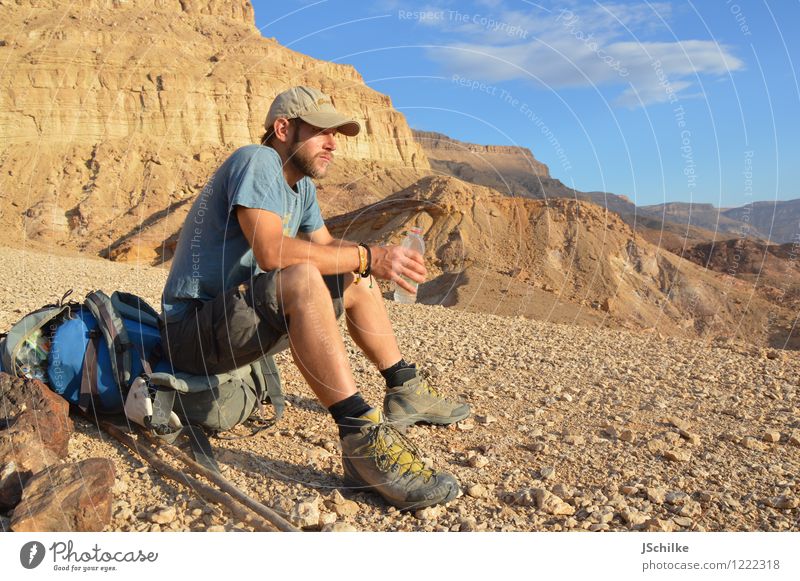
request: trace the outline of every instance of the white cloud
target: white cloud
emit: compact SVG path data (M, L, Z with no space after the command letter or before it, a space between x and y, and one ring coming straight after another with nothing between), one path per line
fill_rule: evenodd
M550 88L609 86L620 86L620 94L615 103L625 106L637 106L668 101L673 94L685 98L698 95L699 82L706 75L720 76L744 68L744 63L733 55L728 47L713 40L652 40L654 34L673 36L665 21L671 12L669 4L630 5L606 4L586 8L570 5L547 12L532 8L530 12L504 11L493 16L494 21L520 27L526 34L508 34L509 28L500 26L489 27L473 22L465 23L456 31L462 40L450 43L443 49L431 49L430 55L452 73L482 81L495 82L517 79L529 79Z

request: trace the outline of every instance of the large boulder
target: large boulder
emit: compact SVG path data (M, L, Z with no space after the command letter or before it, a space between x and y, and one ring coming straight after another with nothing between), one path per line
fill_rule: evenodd
M100 531L110 523L113 497L112 488L115 481L115 469L112 461L104 458L91 458L77 463L48 468L33 476L26 484L21 502L15 508L10 525L12 530L18 532L81 531Z
M68 415L69 409L68 403L39 381L22 379L0 372L0 509L12 508L19 502L23 488L30 477L67 456L69 439L74 425Z

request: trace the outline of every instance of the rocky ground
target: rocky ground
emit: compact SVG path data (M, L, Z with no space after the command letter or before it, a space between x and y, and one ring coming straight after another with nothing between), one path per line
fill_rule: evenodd
M278 510L303 516L299 523L312 530L426 531L699 530L713 531L798 530L800 518L800 357L794 352L771 351L732 342L707 343L592 327L581 327L463 312L432 306L387 305L406 358L427 370L434 385L447 395L468 400L475 416L451 428L415 427L407 433L436 467L453 472L466 493L446 506L401 514L374 495L344 491L335 429L326 411L317 403L286 354L278 357L290 406L280 424L250 437L212 440L225 477L247 493ZM188 487L161 477L87 421L75 418L76 430L69 443L70 461L99 456L112 459L117 469L113 518L107 530L248 530L218 507L199 500ZM46 252L0 247L0 331L6 329L26 312L73 289L78 298L94 288L135 292L157 304L166 271ZM347 344L361 389L372 403L382 401L381 377L348 339ZM246 436L250 430L242 427L225 436Z

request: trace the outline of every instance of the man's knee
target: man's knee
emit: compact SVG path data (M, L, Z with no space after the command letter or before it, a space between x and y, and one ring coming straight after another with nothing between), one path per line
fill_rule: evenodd
M361 304L365 301L370 300L382 301L383 299L380 286L375 282L368 278L360 280L358 284L353 281L348 285L346 289L343 303L345 308L348 309L356 305Z
M278 299L283 306L283 310L288 314L296 307L301 307L310 303L323 302L331 302L331 296L318 268L310 263L303 263L283 268L278 275L277 284Z

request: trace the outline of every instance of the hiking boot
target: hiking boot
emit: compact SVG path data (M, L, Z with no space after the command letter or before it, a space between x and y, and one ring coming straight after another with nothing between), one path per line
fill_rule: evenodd
M407 426L422 422L441 425L448 425L467 418L471 412L469 404L454 401L444 398L429 385L419 374L414 366L397 371L392 379L396 386L387 388L387 392L384 400L384 412L388 421L401 429Z
M401 509L415 509L448 502L459 494L459 485L453 476L445 472L437 472L425 466L416 448L389 423L384 422L380 410L373 409L355 420L364 423L359 432L347 435L341 441L345 482L348 487L372 490L379 493L387 502Z

